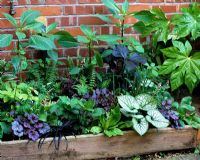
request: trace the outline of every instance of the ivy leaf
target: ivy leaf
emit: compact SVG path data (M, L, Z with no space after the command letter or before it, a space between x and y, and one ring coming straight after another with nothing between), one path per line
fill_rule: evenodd
M13 35L9 34L1 34L0 37L0 48L6 47L10 45L12 41L13 37Z
M150 110L146 113L149 115L146 116L146 120L152 124L154 126L158 128L165 128L169 125L169 121L163 117L163 115L157 110Z
M132 120L134 130L140 135L142 136L143 135L148 131L149 125L145 118L143 118L138 120L134 118Z

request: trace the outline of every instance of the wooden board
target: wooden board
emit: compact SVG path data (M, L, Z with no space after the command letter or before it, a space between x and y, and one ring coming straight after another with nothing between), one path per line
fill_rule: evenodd
M67 137L68 141L68 145L63 138L59 151L56 151L53 146L49 146L52 139L47 139L45 143L41 149L38 149L37 143L30 142L28 145L26 141L22 141L4 142L0 143L0 159L4 160L50 160L48 159L57 160L74 160L93 159L111 157L124 157L131 156L137 154L143 154L152 152L172 150L186 149L195 147L197 143L197 130L190 127L185 127L187 128L177 130L172 128L158 129L151 129L145 136L141 137L136 133L132 131L125 132L123 136L119 136L111 138L107 138L101 134L97 135L83 135L75 137Z

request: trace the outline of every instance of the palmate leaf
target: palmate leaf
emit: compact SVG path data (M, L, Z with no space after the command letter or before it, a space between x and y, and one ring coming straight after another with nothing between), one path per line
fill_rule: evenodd
M12 41L13 37L13 35L9 34L1 34L0 37L0 48L6 47L10 45Z
M178 14L173 16L172 19L172 23L175 27L174 28L173 33L177 35L177 39L182 38L180 37L185 37L189 35L191 33L193 39L195 39L199 37L200 35L200 8L199 8L197 3L191 4L189 8L182 8L182 14Z
M166 43L166 41L170 38L169 33L170 35L170 24L166 16L162 10L160 9L153 9L149 11L141 11L134 14L134 17L139 20L134 26L134 29L142 34L143 37L147 36L151 34L153 35L153 43L155 46L158 41L162 41Z
M142 136L143 135L148 131L149 125L145 118L138 120L134 118L132 120L134 130L140 135Z
M163 75L170 74L170 82L172 90L176 90L178 88L183 84L185 84L191 93L197 84L197 83L200 79L200 56L199 52L196 53L191 55L190 51L191 51L192 48L189 42L184 43L186 44L180 44L183 42L175 42L173 43L174 47L167 48L161 50L162 52L167 58L161 67L159 73Z
M146 113L149 115L146 116L146 120L151 123L151 124L157 128L165 128L169 125L169 121L163 117L163 115L157 110L150 110Z

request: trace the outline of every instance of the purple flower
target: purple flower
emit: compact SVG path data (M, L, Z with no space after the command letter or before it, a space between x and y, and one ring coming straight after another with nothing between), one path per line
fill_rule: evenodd
M15 135L19 137L23 136L23 126L21 124L20 125L18 121L14 121L13 123L12 121L12 127L11 127L14 132L14 136Z
M43 123L37 123L33 126L37 129L42 128L43 127Z
M26 122L24 122L23 125L25 128L29 128L30 130L31 126L30 123Z
M37 131L33 130L29 130L28 135L29 139L31 139L33 141L37 141L39 138L39 133Z
M43 123L43 127L39 129L39 133L44 134L48 133L49 131L50 133L50 127L47 123Z
M33 124L37 123L39 119L38 120L38 116L34 114L30 114L29 116L28 114L28 121L29 119L32 124Z

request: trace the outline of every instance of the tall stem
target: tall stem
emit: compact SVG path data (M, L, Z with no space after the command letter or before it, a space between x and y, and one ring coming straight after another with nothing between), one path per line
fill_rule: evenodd
M123 19L121 23L121 32L120 30L121 34L121 41L123 44L124 40L123 41L124 33L124 28L125 18L123 16Z
M89 62L91 65L92 58L92 54L91 41L88 46L89 58Z

